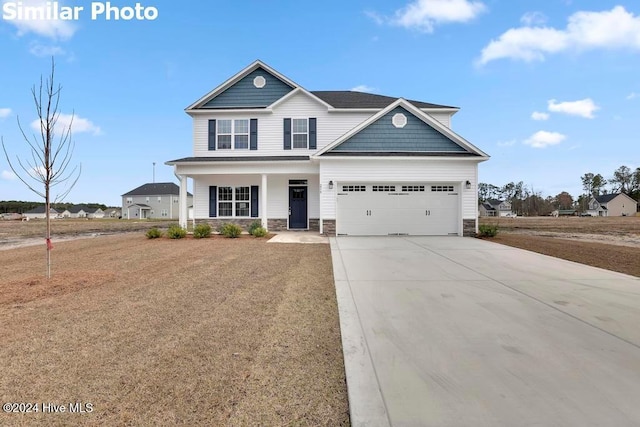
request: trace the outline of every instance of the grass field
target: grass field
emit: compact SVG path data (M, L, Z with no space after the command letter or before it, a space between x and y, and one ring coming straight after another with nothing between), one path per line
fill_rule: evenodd
M91 414L0 414L0 425L209 425L348 425L348 405L329 245L274 244L250 237L227 239L148 240L140 233L58 242L53 250L53 278L49 283L44 278L44 245L0 251L1 276L0 281L0 359L3 363L3 373L0 377L0 399L4 402L92 403Z
M512 231L529 230L539 232L554 232L577 233L599 234L608 235L625 235L640 236L640 217L582 217L572 216L570 217L527 217L505 218L481 218L481 224L485 223L490 224L498 224L499 228L504 231Z

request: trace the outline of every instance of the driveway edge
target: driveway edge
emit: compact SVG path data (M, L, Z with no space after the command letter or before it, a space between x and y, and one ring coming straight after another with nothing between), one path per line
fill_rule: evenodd
M371 358L349 282L344 267L336 238L330 238L330 244L337 302L338 306L348 395L351 426L374 426L386 427L390 426L388 415L382 394Z

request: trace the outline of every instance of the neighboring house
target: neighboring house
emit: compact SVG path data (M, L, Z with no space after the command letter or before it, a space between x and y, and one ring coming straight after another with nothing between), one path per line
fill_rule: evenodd
M121 210L113 208L109 208L104 211L104 213L103 218L116 219L121 218Z
M30 219L46 219L46 210L44 204L22 214L24 217ZM59 215L58 211L50 207L50 217L55 219Z
M59 212L58 217L61 218L70 218L71 216L70 210L66 209L63 211Z
M271 231L290 230L315 230L330 235L377 235L400 234L423 235L473 235L477 230L477 190L478 164L490 157L450 129L451 118L459 108L353 91L309 91L260 61L256 61L188 107L186 111L193 119L193 156L167 162L180 178L180 224L186 227L189 205L186 190L188 177L194 181L193 213L196 221L218 225L223 222L235 222L245 227L257 219Z
M510 202L506 201L502 201L493 199L489 199L479 205L479 212L481 217L512 217L516 215L512 211L512 206Z
M179 200L180 188L174 183L147 183L128 192L122 195L122 218L127 219L178 219L179 209ZM192 203L193 196L189 192L187 195L187 203Z
M68 210L70 214L69 217L72 218L87 218L96 210L82 204L79 205L74 205L70 208Z
M638 205L635 200L623 193L614 193L592 197L589 203L587 213L593 216L631 216L636 214Z
M104 218L104 212L101 208L97 208L95 209L94 209L88 213L88 218L92 218L99 219Z

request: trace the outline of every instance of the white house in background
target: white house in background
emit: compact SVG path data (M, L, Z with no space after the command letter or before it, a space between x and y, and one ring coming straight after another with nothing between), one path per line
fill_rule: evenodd
M174 183L170 182L168 183L148 183L140 186L122 195L122 219L178 219L179 197L180 188ZM190 193L186 193L187 200L190 204L193 197Z
M116 219L120 218L122 214L120 209L113 208L109 208L104 211L103 218Z
M23 212L23 216L28 219L46 219L46 209L44 205L42 205L24 213ZM55 219L59 215L58 211L50 207L50 217Z
M188 177L194 181L193 211L196 222L234 222L246 226L257 219L270 230L316 230L329 235L379 235L398 234L421 235L473 235L477 230L477 188L479 163L488 160L489 156L450 129L451 118L459 108L353 91L308 91L261 61L256 61L186 108L193 121L193 156L166 162L180 178L180 224L186 225L189 204L186 191Z
M589 208L587 212L592 216L633 216L637 211L637 202L626 194L622 193L612 193L614 194L609 194L592 197L589 203Z
M502 201L493 199L490 199L480 204L479 208L479 212L481 217L511 217L515 216L512 210L512 206L510 202L506 201Z

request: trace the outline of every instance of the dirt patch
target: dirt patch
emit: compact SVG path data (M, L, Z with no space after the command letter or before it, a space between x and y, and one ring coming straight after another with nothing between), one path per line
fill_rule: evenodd
M640 277L640 251L637 247L588 241L577 239L570 239L529 234L503 232L489 240L499 243L580 263Z
M91 414L0 414L1 425L348 425L348 406L337 309L328 245L267 244L265 239L166 239L148 240L140 234L58 242L53 251L53 278L49 283L36 273L44 270L44 247L26 247L1 252L2 276L0 280L0 359L5 367L0 380L0 398L5 402L92 403Z

